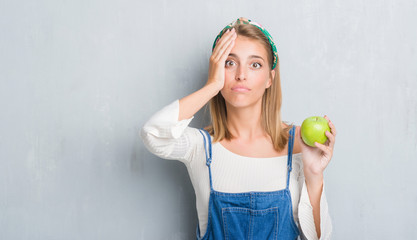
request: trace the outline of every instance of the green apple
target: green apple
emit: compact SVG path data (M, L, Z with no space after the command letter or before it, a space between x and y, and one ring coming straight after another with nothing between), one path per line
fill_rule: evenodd
M330 132L330 128L328 124L328 122L325 118L318 116L311 116L313 117L306 118L303 122L301 126L301 136L304 142L308 145L312 147L316 147L314 143L317 142L321 144L325 143L327 139L327 137L325 134L326 130Z

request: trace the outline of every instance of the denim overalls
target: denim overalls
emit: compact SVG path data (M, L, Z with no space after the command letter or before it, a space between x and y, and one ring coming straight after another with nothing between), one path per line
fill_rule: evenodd
M261 192L250 192L236 193L218 192L213 189L211 171L210 165L212 160L211 141L211 136L206 130L202 129L200 131L204 139L206 155L206 165L208 166L210 179L210 194L209 203L207 233L200 239L200 232L199 223L197 226L197 240L216 239L214 240L224 239L228 240L232 239L263 240L272 239L293 240L298 237L299 231L293 218L293 214L291 197L289 189L290 173L292 169L292 152L294 139L295 125L290 129L290 136L288 145L287 176L286 188L277 191ZM207 142L206 137L208 138L208 153L206 146Z

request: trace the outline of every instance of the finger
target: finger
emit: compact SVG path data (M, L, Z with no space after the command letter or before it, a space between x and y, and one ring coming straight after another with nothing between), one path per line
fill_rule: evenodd
M325 154L325 155L330 156L331 152L330 153L330 149L329 147L324 145L317 142L314 143L316 147L323 151Z
M328 146L332 148L334 147L335 139L334 135L328 131L326 131L325 134L327 136L328 140Z
M217 39L215 48L213 50L213 54L212 52L213 57L216 57L218 54L219 50L224 43L224 38L225 40L227 36L231 34L229 34L231 30L232 29L229 29L225 31L222 36L218 39Z
M236 38L237 37L236 34L234 34L230 36L224 44L219 51L218 55L219 59L225 60L225 58L227 58L232 48L232 45L234 45L234 41Z
M231 46L233 42L234 44L234 39L229 39L229 41L224 44L215 54L214 59L215 62L218 62L225 57L225 53L227 57L231 50L230 44Z
M324 116L324 117L328 122L328 124L331 130L331 132L335 137L336 135L336 129L334 125L330 119L329 119L327 115Z
M236 34L234 34L234 31L228 30L220 39L213 52L214 56L215 59L218 60L227 47L231 42L234 36L235 38L236 36Z
M233 48L235 42L233 38L232 40L223 53L220 57L220 62L223 62L224 63L229 55L229 52L230 54L232 48Z
M331 131L334 136L336 136L336 129L333 123L330 121L329 124L330 129L331 127Z
M327 121L329 125L330 121L330 120L328 116L326 115L324 115L324 117Z
M217 49L216 48L220 43L224 41L225 38L226 40L226 35L227 37L232 30L232 28L227 29L224 33L223 33L221 37L216 40L216 47L213 49Z

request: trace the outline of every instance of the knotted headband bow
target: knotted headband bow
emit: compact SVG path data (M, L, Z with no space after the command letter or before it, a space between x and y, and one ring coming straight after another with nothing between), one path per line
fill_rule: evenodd
M213 51L217 42L221 37L227 30L228 29L232 28L234 24L249 24L255 26L263 32L266 37L267 37L271 47L273 54L273 62L272 69L276 69L275 68L277 64L278 58L277 50L272 37L266 29L261 25L248 19L241 17L239 18L228 25L218 34L213 44L212 51Z

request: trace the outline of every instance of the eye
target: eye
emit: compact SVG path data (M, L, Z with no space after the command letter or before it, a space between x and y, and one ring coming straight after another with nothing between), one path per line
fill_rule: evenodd
M229 63L234 63L234 62L230 60L226 60L225 65L228 66L229 66L228 63L231 62Z
M256 64L260 66L258 67L254 67L257 68L261 68L262 66L260 63L256 62L255 61L254 66Z

